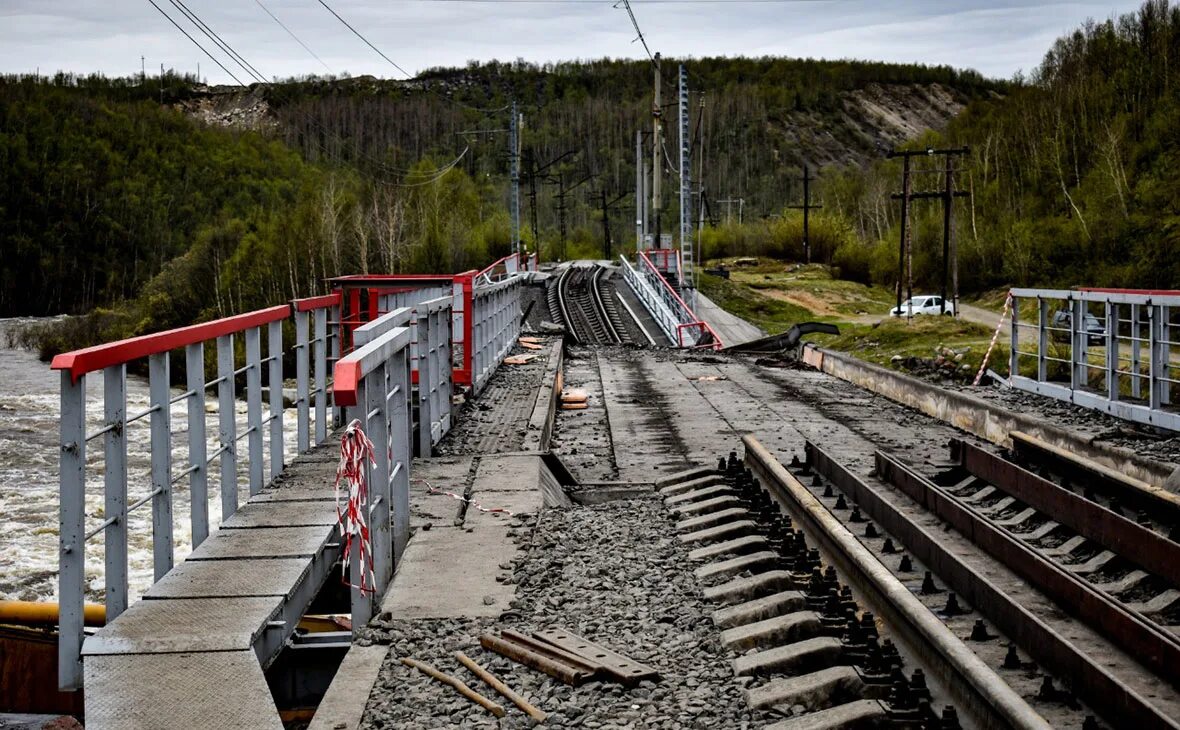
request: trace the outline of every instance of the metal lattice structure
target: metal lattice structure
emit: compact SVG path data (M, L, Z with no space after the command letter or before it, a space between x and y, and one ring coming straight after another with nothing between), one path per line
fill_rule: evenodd
M679 169L680 180L679 195L679 211L682 284L684 297L690 308L695 306L695 252L692 236L691 160L688 105L689 97L687 71L684 65L679 66L679 138L680 146Z
M1144 424L1180 431L1180 413L1172 406L1180 393L1180 353L1175 352L1180 345L1171 338L1180 322L1175 321L1180 302L1180 291L1159 291L1100 289L1053 290L1019 288L1011 290L1012 303L1010 383L1015 388L1048 396ZM1024 323L1020 305L1031 300L1035 303L1035 321Z

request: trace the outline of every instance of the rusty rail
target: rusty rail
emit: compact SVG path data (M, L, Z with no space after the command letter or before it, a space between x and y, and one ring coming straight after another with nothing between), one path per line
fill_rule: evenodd
M1002 631L1013 639L1039 663L1067 681L1094 708L1109 717L1116 717L1141 728L1180 728L1180 722L1166 715L1108 671L1101 657L1092 657L985 576L977 572L950 549L940 535L928 530L912 520L882 496L879 487L871 486L812 442L805 447L808 464L848 496L873 520L878 523L916 558L926 565L957 593L982 612Z

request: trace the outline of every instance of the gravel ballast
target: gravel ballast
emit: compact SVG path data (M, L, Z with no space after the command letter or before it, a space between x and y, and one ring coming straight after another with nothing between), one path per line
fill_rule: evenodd
M710 616L712 609L703 600L667 511L654 496L566 510L545 510L534 532L522 525L515 533L526 553L515 565L505 565L505 578L518 584L518 597L499 619L393 620L382 616L365 632L362 640L391 644L391 650L366 708L364 728L530 727L532 720L459 665L452 652L462 650L550 715L544 727L629 728L741 728L751 725L751 715ZM574 688L478 647L480 631L510 628L528 632L559 626L655 667L662 679L629 689L615 683L593 682ZM447 687L398 663L402 656L413 656L456 676L506 707L508 716L499 720Z

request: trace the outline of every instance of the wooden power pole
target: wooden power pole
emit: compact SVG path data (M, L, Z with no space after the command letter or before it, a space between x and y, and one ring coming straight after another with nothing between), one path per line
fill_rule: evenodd
M803 186L803 205L790 205L786 208L793 209L803 209L803 241L805 257L805 263L811 263L811 249L809 233L809 214L810 210L822 208L822 205L812 205L810 199L810 181L814 179L810 175L809 165L803 165L803 174L802 178Z
M944 234L943 239L943 270L941 292L943 313L947 296L947 283L948 269L953 269L953 298L955 314L958 315L958 274L957 247L952 240L952 211L954 197L967 197L971 194L966 191L954 190L952 157L966 155L970 149L965 146L960 148L905 151L894 150L888 154L888 158L902 157L903 163L902 193L890 196L902 201L901 227L899 251L897 298L897 308L901 308L902 300L901 294L903 279L906 286L906 298L913 300L913 256L909 216L909 201L920 199L939 199L943 201ZM943 156L945 160L945 177L943 191L912 192L910 177L911 173L910 158L920 156ZM912 308L907 316L912 316Z

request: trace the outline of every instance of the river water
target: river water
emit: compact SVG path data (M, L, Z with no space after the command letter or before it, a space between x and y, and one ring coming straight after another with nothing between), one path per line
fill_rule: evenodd
M60 376L30 350L8 347L7 330L30 320L0 319L0 599L56 600L57 591ZM148 502L129 516L130 599L134 601L152 584L152 554L151 506ZM149 417L127 426L128 474L128 505L149 493ZM87 444L86 523L88 531L103 521L103 442L100 436ZM191 552L190 496L185 478L174 485L174 545L177 563ZM99 533L86 544L87 601L102 602L105 591L103 536ZM173 474L182 472L188 463L187 406L183 400L171 406ZM102 373L94 373L87 384L87 434L103 428ZM132 415L148 409L147 378L127 375L127 414ZM216 460L209 468L210 532L216 531L221 518L219 468ZM284 411L284 449L288 463L295 454L295 411L289 408ZM217 406L215 397L206 399L206 435L210 435L208 453L216 452ZM243 457L239 459L239 504L247 499L245 441L241 439ZM236 409L239 435L245 431L246 405L239 400ZM263 450L269 456L269 442Z

